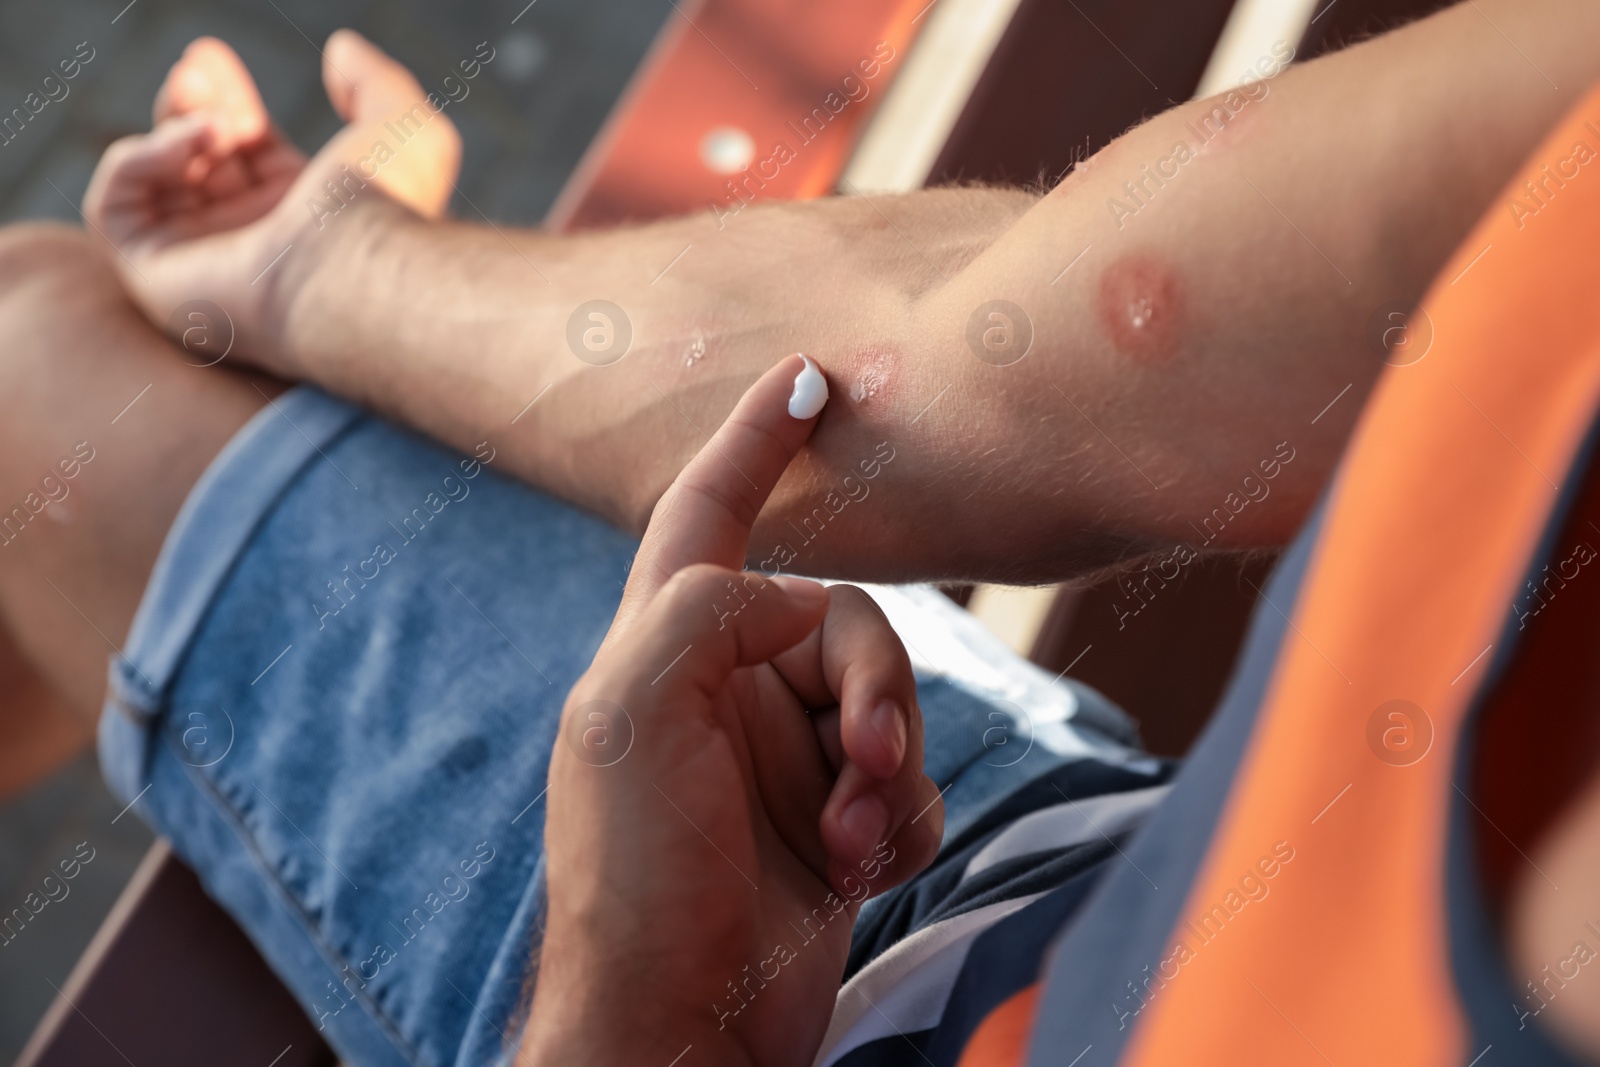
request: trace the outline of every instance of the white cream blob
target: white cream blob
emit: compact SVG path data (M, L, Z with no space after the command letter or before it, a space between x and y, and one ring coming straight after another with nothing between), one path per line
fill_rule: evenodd
M812 418L820 412L828 400L828 389L826 380L815 363L809 357L802 355L805 365L795 379L792 393L788 403L788 412L794 418L803 420Z

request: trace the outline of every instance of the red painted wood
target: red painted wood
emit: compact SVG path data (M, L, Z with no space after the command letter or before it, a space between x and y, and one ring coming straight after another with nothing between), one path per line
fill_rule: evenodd
M569 230L704 210L724 212L757 198L810 198L832 191L864 123L902 63L928 0L674 0L675 10L631 85L547 217L549 228ZM748 168L732 175L714 170L704 159L703 144L717 130L743 131L755 149Z

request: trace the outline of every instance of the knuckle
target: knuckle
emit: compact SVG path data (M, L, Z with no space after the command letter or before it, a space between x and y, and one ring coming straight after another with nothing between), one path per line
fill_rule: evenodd
M834 599L839 602L841 607L847 607L853 610L868 608L876 612L877 606L872 597L859 587L850 584L840 583L832 586L830 592Z
M845 609L869 623L879 625L885 629L892 629L886 616L876 600L864 590L856 586L847 584L836 584L830 590L831 594L841 605Z
M715 596L735 572L709 563L697 563L688 565L674 573L663 586L660 595L670 606L677 607L687 602Z
M830 587L830 595L834 606L849 622L853 632L865 634L882 646L873 662L878 668L877 672L887 678L897 678L910 670L910 657L902 641L879 604L869 593L853 585L837 584Z
M742 491L740 486L716 482L696 471L679 484L679 490L689 503L697 503L722 513L741 527L752 526L759 512L759 503L750 493Z
M111 143L103 152L100 168L109 173L113 173L124 165L128 160L139 152L141 148L148 140L149 134L130 134L119 138Z
M790 450L782 438L768 425L736 412L729 419L729 424L739 435L747 447L759 447L786 456Z

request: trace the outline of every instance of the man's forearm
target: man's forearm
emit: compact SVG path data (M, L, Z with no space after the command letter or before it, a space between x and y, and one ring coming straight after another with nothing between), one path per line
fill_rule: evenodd
M656 499L760 373L787 353L801 350L819 359L836 395L824 420L830 438L790 470L773 513L797 517L822 503L830 489L872 498L849 506L816 552L827 561L850 553L846 522L862 515L882 523L932 468L917 467L901 411L927 374L909 343L915 298L939 277L877 213L881 208L946 276L953 276L1037 202L1036 195L1012 190L946 190L902 198L846 199L754 206L721 228L709 212L640 227L567 237L454 223L425 224L374 195L328 225L324 245L284 276L294 299L284 319L291 369L462 448L490 440L500 468L635 530L643 529ZM577 339L567 337L575 309L600 298L622 309L609 324L579 316ZM617 359L624 331L631 333L625 355Z
M293 369L459 446L490 439L505 470L637 529L657 496L759 373L787 351L807 351L828 371L838 398L757 528L753 561L869 579L954 576L1045 580L1175 542L1230 548L1282 543L1319 493L1384 358L1365 336L1378 309L1411 305L1523 157L1600 70L1597 4L1480 2L1304 66L1234 97L1180 106L1123 136L1041 201L1016 191L969 189L752 207L720 226L709 214L575 238L413 222L375 196L351 206L283 276L285 346ZM626 357L602 367L580 359L567 337L573 311L597 298L621 307L633 334ZM1020 362L982 348L994 300L1033 340Z

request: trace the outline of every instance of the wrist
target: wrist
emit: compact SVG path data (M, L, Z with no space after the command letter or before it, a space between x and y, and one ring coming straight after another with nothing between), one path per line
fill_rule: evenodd
M285 241L281 259L266 269L257 283L262 289L255 308L255 319L246 335L252 361L284 377L324 381L328 356L350 347L348 341L361 317L359 311L388 237L416 221L415 216L376 191L349 204L340 214L312 223L308 217Z
M755 1067L755 1061L731 1028L719 1028L713 1019L695 1019L687 1012L669 1008L662 989L649 990L633 980L580 988L565 985L559 977L541 968L533 1006L520 1040L516 1067L548 1067L578 1063L604 1067L629 1067L641 1063L671 1064L692 1046L696 1062L721 1067Z
M567 1019L538 1022L531 1020L521 1039L515 1067L562 1067L578 1063L601 1067L631 1067L640 1063L666 1065L675 1062L689 1049L694 1049L694 1062L722 1067L756 1067L755 1062L727 1029L719 1033L713 1025L694 1032L656 1027L631 1015L601 1023L579 1016Z
M576 913L553 908L539 953L534 995L519 1045L516 1067L545 1067L578 1063L607 1067L645 1063L670 1064L692 1045L697 1063L731 1067L753 1067L755 1061L732 1028L720 1027L706 995L687 1003L682 991L696 985L693 974L683 973L684 961L655 958L638 950L639 934L592 912Z

